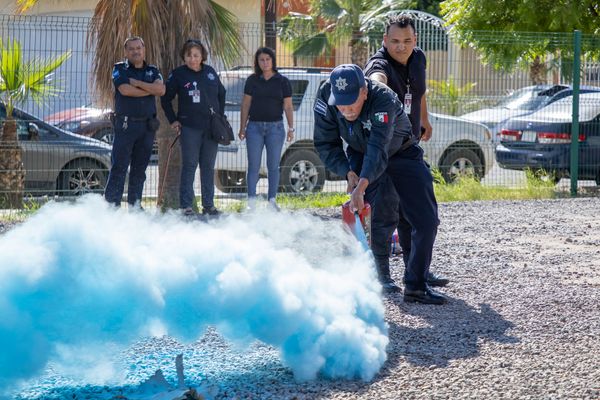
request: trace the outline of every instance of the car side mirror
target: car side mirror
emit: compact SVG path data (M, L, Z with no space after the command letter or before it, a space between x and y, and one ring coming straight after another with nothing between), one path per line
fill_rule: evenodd
M28 123L28 140L31 141L39 141L39 128L37 124L33 123L29 122L31 123Z

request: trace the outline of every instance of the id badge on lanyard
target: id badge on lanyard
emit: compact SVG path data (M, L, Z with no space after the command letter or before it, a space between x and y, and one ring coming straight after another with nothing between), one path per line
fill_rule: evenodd
M201 102L200 91L198 88L197 82L195 80L193 83L194 89L189 91L188 93L192 98L192 102L195 103L199 103Z
M410 114L411 113L412 105L412 95L410 92L410 85L407 85L407 91L404 97L404 110L406 114Z

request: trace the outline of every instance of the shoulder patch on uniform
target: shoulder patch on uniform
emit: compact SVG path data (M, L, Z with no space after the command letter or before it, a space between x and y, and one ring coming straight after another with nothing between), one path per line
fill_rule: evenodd
M112 76L115 80L119 75L119 70L116 68L113 71Z
M314 107L314 111L319 114L323 116L325 116L327 113L327 105L323 100L319 99L318 98L315 102Z
M375 120L381 123L388 123L388 113L386 112L378 112L374 114Z
M216 79L215 75L211 72L210 71L207 75L207 76L210 80L214 80Z

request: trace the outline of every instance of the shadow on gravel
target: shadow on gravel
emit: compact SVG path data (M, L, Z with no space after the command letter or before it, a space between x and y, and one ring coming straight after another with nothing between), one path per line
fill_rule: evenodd
M386 376L386 370L393 370L396 365L404 360L412 365L424 367L446 367L451 360L477 357L479 353L479 347L482 342L494 342L506 344L514 344L520 341L517 337L513 337L505 333L515 325L506 320L488 304L480 304L477 309L458 299L451 298L447 305L441 306L396 304L400 309L411 316L421 318L430 326L425 327L413 328L390 321L389 337L391 343L397 342L390 347L397 349L389 354L388 360L381 373Z

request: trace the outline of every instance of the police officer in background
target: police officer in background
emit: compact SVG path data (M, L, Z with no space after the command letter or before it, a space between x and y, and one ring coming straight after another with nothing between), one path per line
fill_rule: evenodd
M321 86L314 106L315 124L314 141L315 147L327 168L339 175L347 178L351 210L362 211L365 200L373 205L371 243L379 279L385 293L400 292L399 288L390 276L389 261L389 240L398 220L398 212L413 225L412 243L404 278L404 301L431 304L443 304L447 299L427 286L426 278L431 260L432 249L438 223L437 206L433 192L433 180L428 167L423 159L423 150L413 141L410 122L396 94L386 86L365 78L361 69L357 65L343 64L333 70L328 81ZM380 192L385 193L394 188L399 197L400 211L397 203L381 201ZM345 152L343 142L348 144Z
M376 52L369 60L365 69L365 75L373 80L384 83L396 93L403 104L412 126L413 138L417 144L420 140L427 141L432 137L432 127L428 118L426 95L426 68L427 64L424 52L416 46L417 37L414 20L407 14L399 14L389 18L386 24L386 29L383 39L383 47ZM404 264L408 262L407 258L410 253L412 227L409 222L401 218L398 224L399 244L403 251ZM429 272L427 279L430 286L444 286L449 283L448 279ZM394 193L389 193L390 201L394 201Z
M157 67L147 64L145 60L145 48L142 38L135 36L126 39L124 44L126 60L115 64L112 75L115 88L115 104L113 122L115 134L112 151L112 165L105 192L105 199L110 203L118 207L121 203L127 171L129 167L129 177L127 201L130 206L141 207L142 193L146 176L145 172L151 156L156 131L159 125L156 115L156 107L155 96L160 96L164 94L165 88L162 77Z

